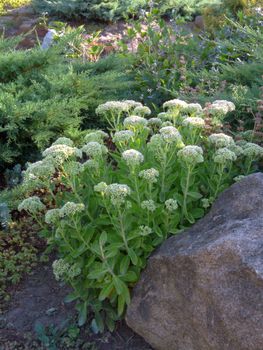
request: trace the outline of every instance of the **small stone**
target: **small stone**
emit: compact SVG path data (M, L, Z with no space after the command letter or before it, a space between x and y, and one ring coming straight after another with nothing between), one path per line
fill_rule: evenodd
M196 16L195 19L194 23L196 27L197 27L202 30L205 28L204 20L203 16Z
M51 308L46 311L46 315L49 316L53 315L57 310L56 308Z

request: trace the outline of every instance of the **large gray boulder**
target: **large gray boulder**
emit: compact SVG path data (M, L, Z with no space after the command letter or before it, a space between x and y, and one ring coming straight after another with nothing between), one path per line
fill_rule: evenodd
M134 291L131 303L127 312L126 321L133 330L145 338L155 349L162 350L263 350L263 174L259 173L247 177L221 194L213 206L209 214L184 233L169 239L150 257L148 265Z

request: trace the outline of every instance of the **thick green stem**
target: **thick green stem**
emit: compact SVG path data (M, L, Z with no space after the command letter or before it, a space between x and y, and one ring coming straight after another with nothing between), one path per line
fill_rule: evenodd
M189 188L190 178L191 174L191 170L192 170L190 166L187 167L187 168L186 185L184 190L183 203L183 212L184 216L187 216L188 215L187 206L187 200Z
M127 241L126 236L123 220L123 216L119 208L118 211L119 215L120 227L120 232L125 246L127 253L129 249Z
M221 164L219 171L219 178L217 182L216 190L214 194L214 198L216 198L220 189L220 187L222 183L223 174L225 165L223 164Z

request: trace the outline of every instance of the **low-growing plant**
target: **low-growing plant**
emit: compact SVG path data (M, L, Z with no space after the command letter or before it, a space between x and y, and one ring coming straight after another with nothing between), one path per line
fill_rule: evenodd
M209 115L219 121L225 114L236 109L232 102L224 101L216 101L203 109L199 104L193 103L189 104L181 100L171 100L164 104L165 112L160 113L157 117L151 117L151 110L140 103L128 100L108 102L98 107L96 112L106 120L110 129L110 136L101 130L87 133L84 144L79 148L74 147L73 141L67 138L60 138L43 152L43 160L29 165L24 175L24 186L28 188L29 197L20 203L18 209L31 215L42 228L42 234L48 238L48 242L58 248L60 258L53 263L53 268L56 279L64 281L72 286L73 292L67 297L67 301L77 301L77 308L79 312L79 326L86 322L88 313L92 312L94 316L91 326L95 332L103 331L105 326L113 331L115 321L124 315L126 306L130 301L130 290L138 280L150 254L157 247L171 234L177 234L203 216L220 192L236 181L257 169L257 160L263 156L263 147L249 142L236 143L232 137L222 133L209 134L209 126L205 124ZM40 191L46 195L40 198L36 194Z
M94 115L94 111L99 104L111 99L128 98L130 94L130 89L135 86L130 74L126 72L130 61L116 55L112 55L93 63L78 57L75 51L81 39L82 27L76 31L70 31L63 36L49 50L42 50L39 46L26 51L17 50L16 47L19 41L1 38L0 44L0 170L19 162L23 165L25 161L33 161L37 159L39 152L58 137L65 135L69 136L74 134L74 138L77 139L81 128L103 127L101 120ZM94 60L99 56L99 52L88 51L90 59Z
M8 212L8 217L2 217L4 209L7 212L7 207L3 208L4 204L0 202L0 225L3 224L0 228L0 309L3 309L10 298L8 291L10 286L18 283L25 274L30 272L35 265L37 260L37 254L41 245L40 241L36 234L38 226L30 220L26 222L22 221L19 223L12 223L9 228L5 223L5 220L11 221Z

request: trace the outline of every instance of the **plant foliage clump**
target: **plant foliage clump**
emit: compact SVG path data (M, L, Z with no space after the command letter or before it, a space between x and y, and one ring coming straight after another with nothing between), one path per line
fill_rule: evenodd
M70 301L77 300L77 308L79 312L79 325L85 323L89 311L94 315L91 325L96 332L103 331L105 326L113 331L115 321L123 316L126 306L130 301L130 291L139 278L141 270L145 267L150 254L157 247L171 234L176 234L203 216L220 192L236 181L257 169L257 160L263 157L263 148L255 144L247 142L235 142L232 137L220 132L209 135L206 121L209 116L213 119L215 127L224 116L235 109L233 102L218 100L203 109L199 104L191 103L176 99L164 103L165 112L160 113L157 117L151 117L151 110L140 103L131 100L107 102L97 108L97 114L104 118L110 128L110 135L100 130L87 133L82 144L78 148L70 138L60 138L43 152L43 160L29 165L24 175L24 185L29 195L19 204L18 209L31 215L42 228L42 234L48 238L48 242L56 246L60 255L53 265L55 277L70 284L74 291L66 300ZM45 195L40 197L35 195L40 188Z

